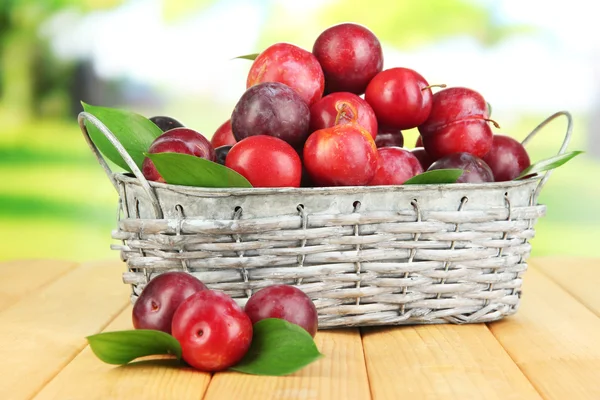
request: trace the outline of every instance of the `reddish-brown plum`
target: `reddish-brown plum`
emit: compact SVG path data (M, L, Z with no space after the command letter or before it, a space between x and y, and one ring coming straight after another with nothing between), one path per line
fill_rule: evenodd
M224 370L234 365L241 360L248 350L252 339L252 322L239 305L229 296L223 292L210 290L204 290L189 297L181 304L173 316L172 327L172 334L181 345L183 359L190 365L199 370L209 372Z
M479 157L483 157L488 152L491 146L493 132L484 120L461 120L447 125L430 135L423 135L423 141L424 147L428 154L435 160L451 154L462 152L467 152Z
M330 127L336 125L352 122L356 122L369 132L376 139L378 128L377 119L371 107L365 100L354 94L349 92L335 92L324 97L310 107L310 132Z
M313 46L313 53L321 65L325 76L325 93L340 92L350 92L360 95L364 92L369 82L383 67L383 51L379 40L370 30L363 26L352 23L342 23L331 27L323 31L317 38Z
M494 174L495 182L504 181L509 181L514 179L519 176L524 169L530 166L530 159L528 153L521 143L511 137L504 135L497 134L493 136L493 142L490 150L483 159L489 166Z
M417 158L408 150L397 147L384 147L378 149L379 157L378 167L374 176L368 185L372 186L379 185L401 185L407 180L423 172L423 169Z
M424 171L426 171L431 165L434 161L428 154L423 147L417 147L413 149L412 148L411 152L419 161Z
M377 74L368 84L365 94L365 99L372 107L380 124L393 128L401 130L414 128L423 123L429 115L432 105L432 92L426 80L417 72L411 69L398 67L385 70Z
M175 128L184 127L182 123L175 119L171 117L165 116L156 116L148 118L164 132Z
M471 89L463 87L451 87L436 92L433 96L433 103L431 112L428 119L418 127L421 134L428 134L447 124L464 119L481 119L485 120L488 118L486 101L480 93Z
M167 152L176 153L187 154L213 161L215 160L215 154L214 149L209 140L205 138L202 134L194 130L187 128L174 128L164 133L155 139L149 148L148 153L163 153ZM145 178L152 181L164 182L153 163L147 156L142 163L142 172Z
M262 135L268 135L284 140L295 148L301 148L309 134L310 110L308 106L295 91L288 86L278 82L266 82L253 86L246 90L237 103L231 117L231 124L234 137L239 141L251 136Z
M166 272L150 280L141 293L133 306L132 318L134 329L148 329L159 330L167 333L171 333L171 325L173 316L176 310L184 300L195 293L206 289L206 286L199 280L190 274L182 272Z
M218 147L235 144L237 141L234 136L231 127L231 119L226 120L215 132L211 138L211 142L212 146L216 149Z
M374 176L377 166L378 159L377 148L373 139L369 132L356 123L349 123L319 130L312 133L306 141L303 152L304 164L313 182L318 186L355 186L366 185Z
M491 169L482 159L471 154L462 152L463 153L454 153L437 160L427 169L430 171L440 169L462 169L463 173L456 182L459 183L473 183L494 182L494 177Z
M264 50L254 61L250 69L247 80L247 88L265 82L280 82L294 89L309 106L316 102L322 97L324 89L324 78L323 71L319 62L312 53L292 44L286 43L276 43Z
M255 187L299 187L302 173L302 162L296 150L283 140L268 135L259 135L246 138L233 145L226 158L225 165L242 175Z
M433 104L430 114L426 121L419 125L418 129L422 137L424 147L428 154L436 160L452 153L467 152L479 157L485 156L491 147L493 134L489 124L487 104L481 94L471 89L459 87L453 87L436 92L433 97Z
M385 126L379 126L378 131L377 137L375 139L376 145L378 148L385 147L403 147L404 143L404 137L401 131L397 129L390 128Z
M245 306L244 310L254 324L259 321L268 318L279 318L300 326L306 330L310 335L314 337L318 328L318 314L315 306L309 297L301 290L293 286L282 284L277 285L272 285L259 290L250 297Z

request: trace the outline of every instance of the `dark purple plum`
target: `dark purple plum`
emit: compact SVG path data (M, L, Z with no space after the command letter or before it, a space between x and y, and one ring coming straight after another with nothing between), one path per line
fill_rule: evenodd
M434 161L432 157L428 155L428 154L423 147L417 147L411 150L413 154L419 161L424 171L426 171L431 165Z
M268 318L279 318L300 326L306 330L310 335L314 337L318 328L318 314L315 306L311 300L302 290L290 285L279 284L266 287L254 293L247 302L244 310L251 320L253 324L261 320Z
M134 304L132 316L133 325L135 329L150 329L159 330L170 334L173 315L180 304L186 299L195 293L207 289L206 287L200 280L189 274L184 272L173 271L162 274L150 280Z
M171 117L165 116L156 116L148 118L164 132L176 128L185 127L182 123L175 119Z
M378 148L385 147L403 147L404 143L404 138L402 133L400 130L383 126L379 126L377 135L375 139L375 142Z
M494 182L494 177L491 169L482 159L469 153L461 152L448 155L439 159L428 168L428 171L440 169L461 169L464 171L457 181L457 183L473 183Z
M509 181L515 179L526 168L530 166L530 159L526 150L521 143L509 136L496 134L493 138L492 146L489 152L485 155L483 159L490 167L494 175L494 179L498 182L503 181Z
M246 90L237 103L232 113L231 124L234 137L239 141L250 136L263 135L273 136L283 140L295 148L300 148L304 143L309 135L310 109L306 103L295 90L284 84L277 82L265 82L253 86Z
M216 162L222 165L225 165L225 161L227 156L229 152L233 146L231 145L224 145L219 147L215 148L215 162Z

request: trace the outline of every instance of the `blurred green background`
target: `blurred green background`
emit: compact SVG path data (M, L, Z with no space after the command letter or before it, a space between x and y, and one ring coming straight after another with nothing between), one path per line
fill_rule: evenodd
M115 227L118 197L85 142L75 120L82 100L91 104L125 108L146 115L170 115L209 137L226 118L243 92L250 61L231 59L239 55L258 52L274 42L291 42L309 50L320 32L335 23L350 21L368 26L380 39L384 48L385 68L401 66L418 70L429 82L468 87L480 91L493 106L493 117L503 128L495 131L521 139L552 112L565 109L575 114L575 131L570 150L580 149L587 152L554 172L539 201L548 206L548 214L537 223L533 255L600 255L596 243L600 237L599 187L600 163L600 37L590 34L589 27L596 25L590 1L572 0L568 6L533 0L437 0L420 2L405 0L338 1L146 0L1 0L0 5L0 260L23 258L59 258L81 260L119 257L109 247L111 230ZM553 155L559 148L565 132L565 120L556 121L531 143L529 150L533 161ZM411 147L418 134L413 130L405 132L407 147Z

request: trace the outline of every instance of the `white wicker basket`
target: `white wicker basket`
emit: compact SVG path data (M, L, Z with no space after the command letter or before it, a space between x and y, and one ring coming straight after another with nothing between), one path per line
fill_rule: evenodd
M355 326L437 323L467 323L493 321L516 312L520 301L522 280L537 219L545 214L545 206L537 204L538 195L551 174L519 181L477 184L418 185L369 187L216 189L179 186L147 181L115 137L99 120L87 113L80 113L79 123L86 139L120 196L118 225L112 236L123 243L115 246L128 266L122 280L132 287L133 302L149 280L166 271L183 270L199 278L210 288L225 291L242 305L255 290L272 284L283 283L296 285L312 298L319 311L319 328ZM113 173L91 140L84 125L85 119L98 127L117 149L134 174ZM524 145L546 124L561 115L567 117L567 132L559 153L565 153L573 130L571 114L561 111L547 118L523 141Z

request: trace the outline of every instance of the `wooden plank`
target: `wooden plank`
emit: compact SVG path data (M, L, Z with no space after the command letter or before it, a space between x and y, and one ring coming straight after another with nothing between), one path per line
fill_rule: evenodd
M188 368L182 367L176 360L170 359L155 360L151 363L143 361L135 362L125 366L117 366L105 364L96 357L88 346L72 361L36 396L35 400L87 399L91 400L118 399L176 399L180 400L193 399L201 399L208 385L211 375ZM104 331L132 329L131 315L132 309L129 305Z
M365 355L373 399L469 399L540 399L539 395L483 323L477 325L429 325L364 329L363 340Z
M239 399L249 400L286 399L340 399L349 400L356 399L365 400L370 398L368 381L359 331L355 329L340 329L334 331L327 330L319 331L315 337L316 344L325 357L295 373L284 377L255 376L231 372L218 373L213 376L204 400Z
M521 306L516 315L489 325L492 332L543 397L547 399L600 399L600 322L600 318L535 268L531 266L525 276Z
M68 261L52 260L17 260L0 263L0 311L17 302L18 300L27 296L60 277L77 266L77 263Z
M85 336L98 332L114 319L129 302L129 288L121 282L121 277L124 267L122 262L84 264L47 286L14 304L0 313L0 361L0 399L29 399L86 346Z
M534 259L529 263L541 271L597 315L600 316L600 259L596 258L575 258L543 257Z

